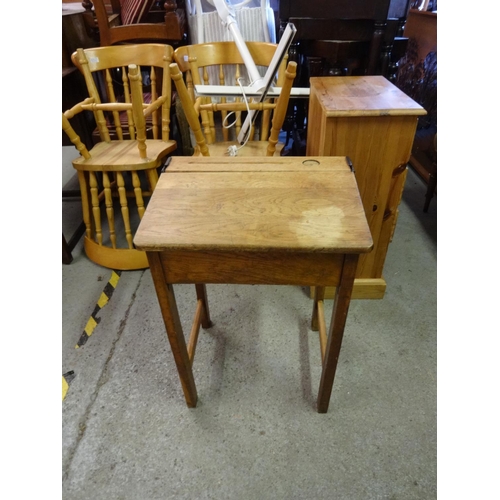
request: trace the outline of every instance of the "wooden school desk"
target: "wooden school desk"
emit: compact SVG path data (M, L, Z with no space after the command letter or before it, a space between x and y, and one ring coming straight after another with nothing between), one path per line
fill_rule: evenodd
M146 251L165 326L179 374L187 405L194 408L198 400L192 369L193 360L200 325L207 329L211 324L205 283L296 285L316 286L316 293L313 308L312 329L319 330L323 366L317 404L318 412L327 412L359 255L371 250L373 243L354 175L345 157L173 157L171 163L161 176L134 238L136 247ZM195 317L187 345L181 327L173 286L180 283L195 283L198 302ZM337 291L328 336L326 331L322 296L325 286L335 286Z

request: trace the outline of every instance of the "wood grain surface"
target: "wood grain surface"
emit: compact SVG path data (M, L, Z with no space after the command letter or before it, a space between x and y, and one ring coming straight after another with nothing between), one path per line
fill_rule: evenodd
M311 93L316 93L319 101L327 116L371 116L425 115L426 111L421 106L382 76L356 76L352 77L314 77L310 79Z
M369 252L373 245L354 175L344 160L300 158L261 158L257 165L235 158L207 162L207 158L190 158L174 157L168 169L160 178L134 240L136 247L145 250L264 251L279 250L288 252L349 253Z

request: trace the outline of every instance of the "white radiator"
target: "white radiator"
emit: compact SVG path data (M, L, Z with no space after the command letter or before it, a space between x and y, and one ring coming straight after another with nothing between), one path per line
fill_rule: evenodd
M217 13L207 2L202 2L203 13L200 9L196 10L194 6L190 9L188 6L188 21L190 33L190 43L192 44L219 41L232 41L232 37L227 28L223 26ZM276 43L274 12L268 5L265 9L265 18L262 9L259 5L258 7L243 7L235 10L235 16L240 31L245 41L268 41L272 43Z

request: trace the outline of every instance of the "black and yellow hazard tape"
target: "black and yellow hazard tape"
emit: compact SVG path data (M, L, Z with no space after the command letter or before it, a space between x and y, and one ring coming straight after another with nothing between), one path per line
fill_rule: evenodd
M113 271L111 277L105 287L96 305L92 314L87 323L75 348L82 347L87 341L90 336L91 336L100 320L97 315L100 311L109 301L115 289L121 275L121 271Z
M75 375L74 371L70 371L62 375L62 400L64 400L67 394L69 387L69 386L76 375Z

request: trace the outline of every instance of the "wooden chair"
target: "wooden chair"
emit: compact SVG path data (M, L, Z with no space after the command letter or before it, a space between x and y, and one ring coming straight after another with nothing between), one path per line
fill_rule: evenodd
M237 150L239 155L279 156L284 145L277 140L285 117L291 90L297 67L296 63L290 64L286 67L286 58L282 61L278 74L276 86L282 89L279 98L266 100L260 104L248 98L248 104L241 98L225 98L195 97L193 85L238 85L237 80L246 73L242 59L234 42L217 42L179 47L174 53L175 64L171 64L170 69L185 116L196 140L195 156L199 154L217 156L226 155L229 147L240 147L236 140L243 123L243 115L248 109L259 111L261 115L250 135L250 139L243 148ZM276 49L277 45L261 42L247 42L247 46L257 67L264 73L271 61ZM227 121L234 122L234 130L225 127ZM235 118L227 119L230 112L235 112ZM247 81L242 85L249 85Z
M150 42L154 41L168 43L174 46L187 39L187 22L184 8L178 8L178 4L184 5L183 1L168 0L166 1L142 0L141 5L136 1L128 0L127 6L123 0L84 0L83 5L90 12L93 5L99 32L100 46L106 46L124 43ZM106 10L106 3L110 5L111 13ZM123 10L127 8L127 13Z
M73 161L73 166L78 172L82 202L83 217L86 229L84 244L85 251L90 260L105 267L120 270L148 268L148 263L145 254L135 249L132 240L149 198L155 188L158 177L158 170L168 155L176 149L176 141L169 140L170 124L171 80L169 66L173 52L172 47L160 44L145 44L79 49L72 55L72 59L84 76L90 96L63 113L63 129L82 156ZM83 111L94 113L101 140L89 150L78 137L70 123L74 116ZM151 97L148 103L144 102L144 88ZM98 89L99 82L103 82L104 96ZM117 99L115 95L124 95L122 100ZM101 79L97 77L99 73L104 73Z

